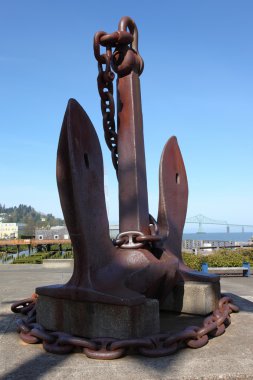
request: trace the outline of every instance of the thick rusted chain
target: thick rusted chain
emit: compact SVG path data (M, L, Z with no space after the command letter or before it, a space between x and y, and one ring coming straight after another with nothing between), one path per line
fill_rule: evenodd
M82 350L87 357L95 359L102 359L109 360L119 358L127 354L128 350L133 350L142 355L149 357L157 357L169 355L184 347L197 348L202 347L208 343L210 337L218 336L224 333L226 328L230 323L230 314L233 312L238 312L239 308L233 304L231 298L225 296L220 299L218 308L210 315L204 319L202 327L196 326L190 326L177 333L167 332L141 338L125 339L117 339L108 337L102 338L91 339L73 336L63 332L50 332L46 330L38 323L30 323L26 320L20 319L16 320L18 331L22 340L29 344L42 343L45 350L52 353L61 354L69 353L77 349ZM19 312L27 315L30 314L29 318L36 318L36 309L34 306L31 312L24 313L21 307L25 308L30 304L36 304L36 297L32 297L18 302L12 305L12 309L15 313Z
M115 75L113 70L120 76L128 75L133 70L137 71L140 76L144 67L143 61L138 51L138 30L134 21L130 17L124 16L120 21L118 27L118 31L108 34L103 31L97 32L94 37L94 55L98 63L98 73L97 82L101 103L101 108L105 141L111 153L112 162L117 174L118 170L118 137L115 120L115 105L113 93L113 82ZM141 248L148 244L151 245L163 239L157 232L157 224L152 216L151 219L150 229L151 235L145 235L138 231L134 235L129 231L123 233L114 240L115 245L122 248ZM101 46L105 48L105 52L101 53ZM114 52L111 48L115 48Z
M35 303L38 296L34 293L31 297L14 303L11 307L12 312L17 313L27 314L29 311L33 309Z
M121 248L131 249L136 248L134 249L139 248L146 246L144 244L157 242L162 240L164 238L160 235L148 235L144 234L139 231L125 231L127 232L120 233L113 242L115 243L113 244Z
M112 240L114 245L124 249L124 248L129 249L134 248L134 249L143 247L148 244L154 244L164 239L164 236L160 235L157 223L153 216L150 213L149 218L150 223L149 226L150 234L143 234L142 232L138 231L126 231L121 233L117 235L116 239Z
M138 70L139 76L143 70L144 66L143 61L138 52L138 30L133 20L128 17L123 17L119 23L118 31L108 34L106 32L102 31L97 32L94 37L94 55L98 63L98 75L97 80L98 90L101 101L101 109L103 120L103 126L106 143L111 153L112 162L117 174L118 168L118 164L117 135L115 119L115 104L113 94L113 81L115 77L113 70L119 75L122 76L129 74L134 68ZM105 52L101 54L101 46L105 48ZM112 53L112 48L116 49Z

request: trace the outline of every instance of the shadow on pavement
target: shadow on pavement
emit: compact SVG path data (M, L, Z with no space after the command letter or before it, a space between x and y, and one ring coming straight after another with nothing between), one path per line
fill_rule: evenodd
M53 355L42 352L31 359L26 361L18 366L18 367L6 373L0 377L1 380L19 380L30 379L35 380L40 378L51 370L58 366L67 359L67 355Z
M40 351L37 355L36 348L31 346L20 347L18 343L19 338L17 333L17 340L15 340L17 347L13 347L13 352L20 351L22 357L22 350L30 349L29 350L33 357L28 359L24 357L24 361L17 365L15 369L10 370L0 377L1 380L6 380L15 379L15 380L31 378L36 380L47 374L57 368L64 373L64 368L60 369L61 365L70 355L62 355L50 354L44 351L40 345ZM150 370L160 376L163 372L168 370L171 366L174 367L178 360L186 360L186 357L182 354L184 350L190 351L190 348L185 348L170 356L155 358L151 358L135 355L130 358L130 362L135 362L137 365ZM170 331L174 333L182 330L191 325L201 326L205 317L192 315L173 313L163 311L160 316L161 326L161 332ZM15 318L22 318L21 314L6 313L2 312L0 315L0 342L5 335L16 331ZM239 306L240 310L244 312L253 312L253 302L244 298L231 293L226 293L227 296L231 297L235 305ZM94 371L98 366L102 369L108 368L108 361L89 360L85 357L81 359L83 365L87 364L91 369L94 365ZM129 365L127 358L122 358L113 362L113 366ZM222 346L222 335L218 343ZM228 328L225 334L229 334L229 326ZM77 360L79 366L81 362ZM232 325L233 323L233 314L232 316ZM3 303L11 303L10 301Z
M225 295L231 297L232 301L233 299L234 304L240 308L240 311L251 312L253 312L253 302L249 300L248 299L237 295L233 293L225 293ZM251 297L252 299L253 301L253 297Z

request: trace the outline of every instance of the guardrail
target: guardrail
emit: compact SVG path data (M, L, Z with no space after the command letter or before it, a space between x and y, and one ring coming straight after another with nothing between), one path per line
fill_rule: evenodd
M57 245L62 244L71 244L71 240L69 239L55 239L51 240L43 239L14 239L10 240L4 239L6 240L0 240L0 246L9 246L28 245L34 246L41 245L48 245L48 244L52 245L57 244Z

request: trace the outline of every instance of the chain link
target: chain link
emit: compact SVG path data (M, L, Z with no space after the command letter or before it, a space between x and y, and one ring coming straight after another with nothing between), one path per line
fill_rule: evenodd
M133 350L142 355L149 357L158 357L170 355L184 347L197 348L202 347L208 343L210 337L216 337L224 333L227 326L231 323L230 316L231 312L238 312L239 308L233 304L231 298L225 296L220 299L218 307L213 313L204 319L202 327L196 326L190 326L177 333L167 332L141 338L127 339L117 339L108 337L91 339L73 336L67 333L46 331L39 323L32 323L28 321L31 316L31 312L24 312L24 308L28 305L33 305L32 313L36 320L36 308L34 307L37 298L32 297L18 302L12 305L12 312L30 315L27 320L19 319L16 320L17 328L21 339L27 343L33 344L38 343L42 343L45 350L52 353L59 354L64 354L72 352L75 350L81 350L87 357L95 359L115 359L126 355L129 349Z
M115 107L113 95L113 82L115 75L111 68L111 64L112 52L111 41L107 42L106 49L105 53L101 54L100 47L102 38L110 36L103 32L97 32L94 37L94 55L98 62L98 75L97 79L98 91L100 96L101 102L101 108L103 119L103 126L105 138L106 143L111 152L112 159L113 165L117 173L118 163L117 140L117 136L115 122Z
M115 121L115 105L113 95L113 81L115 76L111 68L111 64L112 50L110 42L106 46L106 51L103 55L100 52L101 37L108 37L105 32L96 32L94 39L94 54L98 62L98 75L97 79L98 91L100 96L101 102L101 110L103 118L103 125L105 140L108 147L111 152L111 154L113 165L117 174L118 166L117 136Z
M149 222L150 222L149 226L150 234L145 234L139 231L127 231L120 233L115 237L117 238L112 241L114 245L124 249L135 249L143 247L147 245L147 244L152 245L164 239L163 235L159 235L159 229L156 221L153 216L149 213Z

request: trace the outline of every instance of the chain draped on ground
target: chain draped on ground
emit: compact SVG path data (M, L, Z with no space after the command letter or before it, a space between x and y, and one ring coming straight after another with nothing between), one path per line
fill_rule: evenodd
M55 332L45 330L40 324L36 323L36 305L37 295L33 293L32 297L17 302L12 305L11 310L15 313L21 313L27 317L23 319L19 318L16 320L18 333L23 341L31 344L42 343L45 351L56 354L66 354L75 351L82 351L87 357L95 359L116 359L124 356L129 352L134 352L149 357L157 357L166 356L174 353L183 347L200 348L207 344L210 338L222 335L231 322L230 314L233 312L238 312L239 308L233 304L231 298L225 296L220 299L218 307L213 313L205 318L202 326L190 326L179 332L174 333L167 332L140 338L126 339L117 339L109 337L99 338L84 338L75 336L62 332L55 331Z

